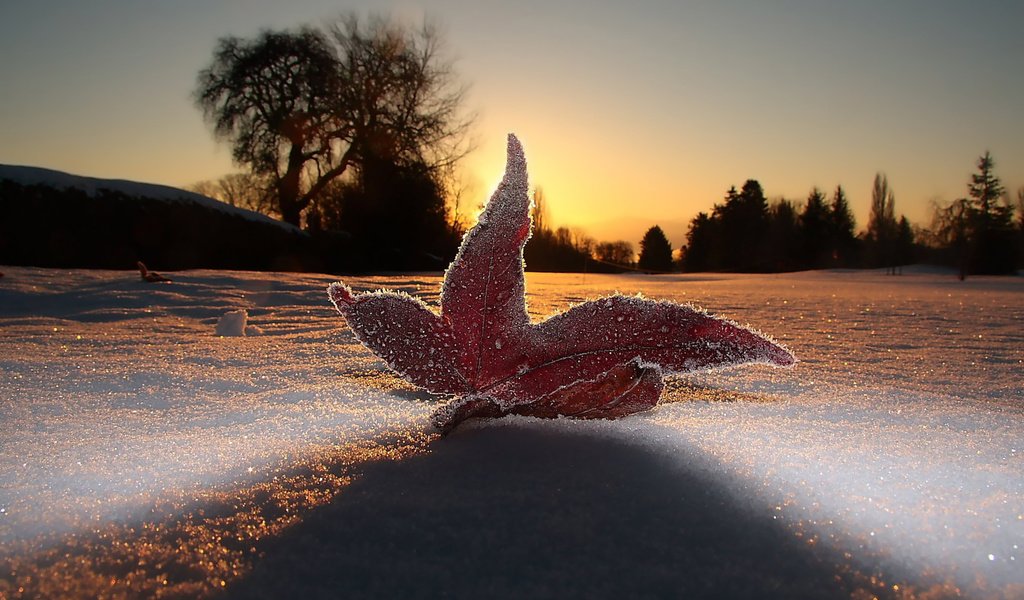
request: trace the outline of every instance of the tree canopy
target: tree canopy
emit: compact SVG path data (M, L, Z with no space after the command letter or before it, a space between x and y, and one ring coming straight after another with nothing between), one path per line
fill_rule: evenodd
M672 267L672 247L660 226L655 225L646 232L640 243L640 252L637 266L641 269L657 271L669 271Z
M466 134L471 120L462 114L463 89L455 84L450 65L439 58L440 39L429 26L415 31L378 19L364 21L350 14L324 30L306 27L293 31L265 31L251 39L224 37L219 42L210 65L200 71L194 96L217 136L231 143L233 159L256 174L271 178L281 216L285 221L298 225L305 210L320 197L330 184L353 167L384 158L399 166L439 170L450 166L467 152Z
M1005 189L994 171L995 160L987 150L976 162L976 172L972 173L968 185L968 195L945 206L936 207L933 225L938 244L945 247L953 256L960 269L961 279L969 273L1003 274L1014 272L1018 262L1018 237L1024 228L1017 229L1014 225L1014 207L1008 202Z

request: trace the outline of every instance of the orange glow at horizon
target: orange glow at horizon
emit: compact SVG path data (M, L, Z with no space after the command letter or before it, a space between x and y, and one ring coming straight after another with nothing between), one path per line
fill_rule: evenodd
M928 225L932 201L949 202L963 195L976 158L988 149L996 159L996 173L1013 197L1024 183L1024 125L1016 99L1024 96L1024 80L1016 76L1024 47L1014 28L1024 16L1024 5L1009 3L982 12L968 3L938 2L923 10L912 3L886 6L886 19L878 21L876 8L859 3L798 2L800 9L784 11L768 3L661 3L645 11L617 2L480 4L455 0L427 5L406 3L390 11L414 21L424 16L439 23L458 81L469 86L464 109L481 115L473 131L481 146L464 160L464 176L473 183L459 204L463 216L485 201L503 172L505 134L515 131L526 147L532 185L544 188L551 225L580 228L598 240L638 242L646 228L659 224L677 249L683 242L690 219L721 201L728 188L758 179L768 198L802 202L815 185L830 195L838 183L844 187L860 231L865 226L874 174L884 171L896 194L896 211L918 225ZM6 3L0 10L0 49L23 58L0 65L5 94L0 95L0 163L38 166L91 177L122 179L182 187L237 171L227 145L216 142L189 94L219 37L321 23L337 16L338 6L318 0L297 0L287 6L268 4L257 10L230 3L212 3L200 10L163 2L158 10L64 2L60 11L37 3ZM389 9L368 0L356 0L350 7L358 12Z

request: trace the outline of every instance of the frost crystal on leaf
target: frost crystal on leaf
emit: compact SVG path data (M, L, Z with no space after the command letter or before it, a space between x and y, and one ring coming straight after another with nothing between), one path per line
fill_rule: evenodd
M617 418L654 407L662 391L662 375L753 363L786 366L796 363L793 355L782 346L753 331L685 305L617 295L581 304L542 322L532 325L526 312L523 250L531 231L526 161L518 139L509 135L506 174L475 225L465 236L457 255L445 274L438 315L421 301L405 294L383 291L356 295L340 281L328 287L329 297L360 341L405 379L432 392L459 396L434 414L433 423L444 432L470 417L496 417L513 414L541 417Z

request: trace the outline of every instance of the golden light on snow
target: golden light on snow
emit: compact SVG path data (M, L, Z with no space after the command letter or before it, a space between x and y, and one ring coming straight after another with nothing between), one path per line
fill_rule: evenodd
M393 498L405 510L419 508L428 492L427 513L372 513L395 520L360 531L388 532L393 527L437 544L435 526L462 532L441 514L483 516L515 533L537 518L565 524L564 494L584 488L583 504L611 500L602 525L646 541L655 534L671 539L665 523L686 508L685 474L702 473L728 492L737 517L755 515L785 532L792 551L822 557L835 577L868 595L1014 597L1024 584L1019 567L1024 526L1020 363L1024 357L1020 280L978 278L965 285L944 274L911 273L898 278L861 274L619 276L528 274L529 310L534 320L588 298L616 291L691 302L742 323L764 324L803 360L791 370L747 369L669 379L658 409L615 422L502 421L435 443L425 424L439 401L403 383L357 343L326 301L327 276L194 271L177 274L173 286L142 287L111 271L58 271L5 267L0 305L0 597L198 596L250 583L268 548L296 543L295 532L341 505L341 515L366 515L361 484L373 479L369 499ZM357 292L389 286L437 303L438 276L412 275L351 280ZM655 486L640 498L605 486L608 467L620 459L619 474L653 470ZM531 445L490 445L492 439L563 440L554 448L581 453L552 467L552 455L520 460ZM260 335L218 338L216 324L227 312L243 310ZM629 503L655 499L665 511L658 523L628 513ZM366 543L388 556L387 541L357 540L338 557L356 564ZM511 536L500 543L511 551L536 551L539 541ZM487 513L487 504L504 501L522 511L502 520ZM597 538L596 552L618 553L623 540L613 535ZM487 470L500 459L523 479L507 490L509 472ZM558 567L571 568L596 557L585 552ZM459 478L468 465L477 469L480 479ZM435 487L440 474L451 487ZM552 573L534 568L532 578Z
M141 521L129 524L113 523L92 527L63 536L13 543L0 552L0 563L20 590L30 589L32 597L121 597L202 596L246 574L262 543L301 521L304 515L333 500L357 475L361 464L376 461L399 460L423 451L431 436L412 434L405 443L385 446L363 443L326 447L279 472L262 473L266 480L240 486L224 485L222 490L201 492L155 503Z

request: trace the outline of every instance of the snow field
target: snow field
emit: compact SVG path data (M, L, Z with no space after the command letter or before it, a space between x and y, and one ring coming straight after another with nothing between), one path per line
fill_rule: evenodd
M339 519L359 515L437 540L463 531L450 519L425 532L419 515L402 517L381 500L418 488L427 507L464 503L458 465L473 473L491 461L535 486L537 523L564 528L557 495L573 489L592 515L617 519L610 504L633 500L621 489L601 498L602 465L556 459L532 463L531 447L603 457L605 443L622 457L621 472L651 470L651 460L671 467L644 480L644 494L684 493L693 473L715 484L758 526L771 519L798 544L828 557L836 571L856 570L874 595L1024 597L1024 449L1024 305L1020 278L959 281L947 274L804 273L774 276L617 276L528 274L527 297L534 320L575 302L617 291L693 303L711 312L752 326L785 343L802 360L794 369L747 368L669 379L660 407L616 422L520 419L468 424L443 441L429 434L426 421L438 401L398 380L356 342L325 298L329 276L203 271L173 273L173 284L145 285L134 272L68 271L3 267L0 297L0 547L0 591L14 592L32 574L57 577L33 557L104 531L131 549L121 556L104 544L77 542L84 566L69 570L59 588L69 595L92 596L112 586L101 565L135 560L144 544L182 544L180 564L199 564L206 543L231 548L208 533L239 527L206 522L201 545L146 535L210 502L244 505L255 489L309 499L292 503L295 515L250 522L253 539L275 539L290 552L301 546L287 528L317 523L318 506L338 511ZM190 593L238 585L239 595L266 579L279 554L260 559L246 547L232 551L229 566L176 574L141 570L132 585ZM596 536L560 566L519 565L544 592L574 590L556 571L569 573L624 542ZM346 279L358 291L388 286L436 303L439 277L424 275ZM648 559L649 579L700 576L685 572L669 532ZM500 473L481 478L464 513L496 518L477 502L501 502L508 484ZM830 596L816 577L796 569L782 589ZM367 545L335 546L329 539L308 550L355 562ZM416 589L412 574L431 560L418 554L391 576ZM765 584L746 567L706 575L746 582L751 590ZM259 337L218 337L218 320L241 311L229 331L263 330ZM499 541L507 552L527 551L539 541L526 535ZM334 473L329 493L316 495L315 473ZM417 479L419 471L455 486L435 488ZM658 523L630 514L635 530L657 529ZM680 496L678 511L710 510ZM739 535L707 512L708 527ZM524 463L487 452L522 452ZM366 493L381 506L375 512L358 500ZM440 574L449 585L466 585L464 578ZM278 569L270 579L296 584ZM370 466L383 455L395 467Z

